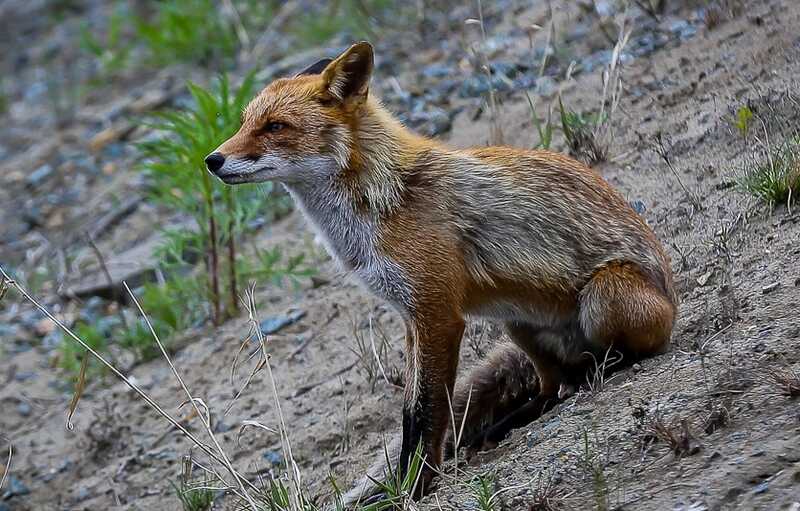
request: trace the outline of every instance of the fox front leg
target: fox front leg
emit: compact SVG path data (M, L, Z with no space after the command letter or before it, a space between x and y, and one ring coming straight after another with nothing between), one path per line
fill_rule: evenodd
M413 460L413 456L420 445L424 464L418 491L422 491L421 486L427 485L442 462L444 442L450 418L450 398L453 394L461 339L464 331L464 320L456 315L434 317L412 321L407 324L406 362L406 381L403 412L403 438L398 470L403 478Z

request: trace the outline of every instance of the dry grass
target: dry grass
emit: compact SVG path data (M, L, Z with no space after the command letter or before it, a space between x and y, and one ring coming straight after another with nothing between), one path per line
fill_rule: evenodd
M800 397L800 373L788 366L782 367L768 369L766 378L768 383L771 384L771 390L776 394L791 398L795 398Z
M651 417L646 429L645 435L645 439L651 442L661 442L668 446L671 451L677 456L692 455L700 451L701 447L692 432L688 420L684 418L675 420L668 422L664 419L663 414L656 412Z
M10 442L8 448L8 457L4 469L2 476L0 479L0 491L3 488L10 472L11 468L11 464L13 456L13 448Z
M532 495L527 507L527 511L558 511L565 508L564 500L567 496L555 483L552 474L546 476L540 475L532 488Z

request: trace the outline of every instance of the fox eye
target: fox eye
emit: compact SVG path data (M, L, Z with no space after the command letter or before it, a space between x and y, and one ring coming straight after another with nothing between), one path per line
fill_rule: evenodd
M278 122L269 122L264 126L263 130L264 132L273 133L281 130L285 128L286 126L285 124Z

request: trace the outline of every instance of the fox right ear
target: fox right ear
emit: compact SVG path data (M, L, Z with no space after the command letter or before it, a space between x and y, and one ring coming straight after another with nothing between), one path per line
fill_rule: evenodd
M363 41L353 45L328 65L322 73L325 90L335 98L343 102L353 101L360 103L366 99L374 63L373 48L370 43Z

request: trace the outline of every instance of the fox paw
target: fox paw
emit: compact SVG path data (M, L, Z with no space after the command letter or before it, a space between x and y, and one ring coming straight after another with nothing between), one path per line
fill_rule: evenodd
M561 383L558 392L558 399L561 400L567 399L575 394L577 390L576 386L572 384Z

